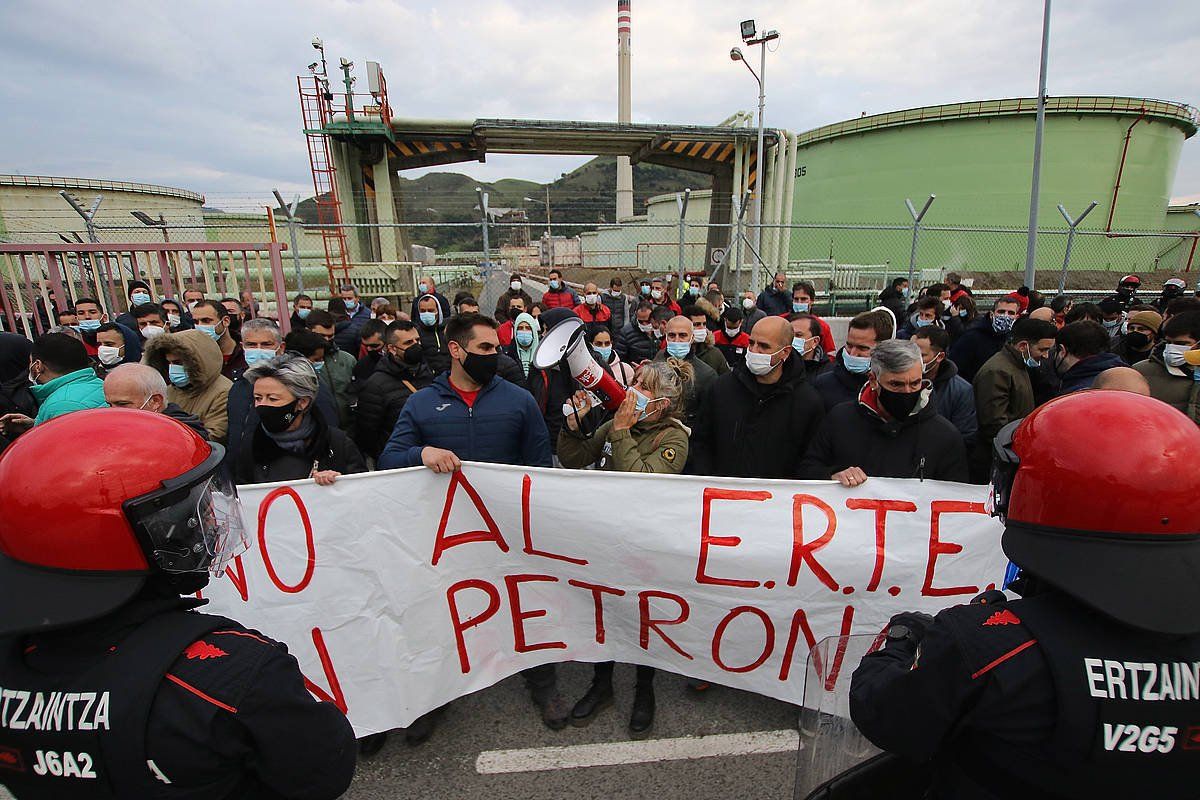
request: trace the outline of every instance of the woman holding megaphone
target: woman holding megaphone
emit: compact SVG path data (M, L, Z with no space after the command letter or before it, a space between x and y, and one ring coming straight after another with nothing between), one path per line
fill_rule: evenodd
M662 362L648 362L637 372L635 380L612 418L601 425L592 436L585 438L579 431L579 422L593 407L588 393L579 391L570 400L574 413L567 414L558 438L558 457L566 468L583 468L593 465L606 470L659 474L680 474L687 460L690 431L681 421L685 408L685 399L694 377L692 366L684 360L670 358ZM612 678L614 662L596 663L592 686L575 705L571 714L571 724L580 727L588 725L594 716L613 702ZM652 726L655 710L653 683L655 669L638 665L634 702L629 724L631 735L644 735Z

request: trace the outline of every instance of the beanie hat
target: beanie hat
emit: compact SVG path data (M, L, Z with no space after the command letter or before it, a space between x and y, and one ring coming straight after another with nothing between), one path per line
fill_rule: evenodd
M1149 328L1157 332L1160 328L1162 324L1162 316L1156 312L1147 310L1134 312L1127 317L1127 323L1135 323Z
M1029 305L1029 289L1026 287L1022 287L1016 291L1012 292L1005 296L1005 299L1017 302L1021 313L1025 313Z

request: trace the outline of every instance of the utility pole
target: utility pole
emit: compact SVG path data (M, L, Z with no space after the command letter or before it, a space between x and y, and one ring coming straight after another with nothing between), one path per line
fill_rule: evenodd
M756 232L753 249L759 262L764 264L762 257L762 211L767 163L764 153L765 141L765 84L766 46L768 42L779 39L780 35L775 29L757 33L754 19L741 22L741 38L746 45L760 45L760 70L756 74L739 48L733 48L730 53L731 60L742 61L755 78L759 86L758 109L758 126L754 191L754 222Z
M90 242L95 243L100 243L93 220L102 202L102 196L97 196L89 209L84 210L80 201L73 195L64 190L58 193L84 220Z
M299 200L299 194L295 195L294 200L290 205L284 202L279 190L274 189L273 193L277 201L287 217L290 243L296 277L298 293L304 293L304 286L299 251L295 226L295 214Z
M1030 208L1026 257L1024 277L1024 284L1031 289L1035 289L1035 265L1040 176L1046 97L1046 87L1048 52L1050 26L1051 0L1044 0L1044 9L1036 119Z

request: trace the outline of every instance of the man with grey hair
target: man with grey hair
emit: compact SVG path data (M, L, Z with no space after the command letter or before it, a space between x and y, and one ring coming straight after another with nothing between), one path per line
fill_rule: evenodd
M147 365L135 363L126 363L117 366L108 372L104 380L103 390L106 401L110 407L139 409L162 414L172 418L193 429L205 440L209 439L208 432L199 418L185 411L177 405L166 400L167 385L161 374L155 369Z
M860 487L870 476L942 480L965 482L968 476L966 452L962 437L952 423L939 415L931 396L931 383L924 378L921 351L917 344L909 340L888 340L879 343L871 353L869 377L855 400L838 404L828 413L801 465L800 478L836 480L846 487Z

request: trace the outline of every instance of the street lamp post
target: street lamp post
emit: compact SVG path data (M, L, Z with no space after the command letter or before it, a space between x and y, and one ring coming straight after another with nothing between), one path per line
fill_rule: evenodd
M754 20L746 20L741 23L740 29L743 42L748 46L760 45L760 69L757 74L746 61L741 49L734 47L730 53L731 60L742 62L756 79L759 87L758 110L758 128L756 158L756 171L754 198L755 249L759 263L762 264L762 216L763 192L766 164L764 153L765 125L765 84L766 44L781 37L777 31L770 30L757 34Z

